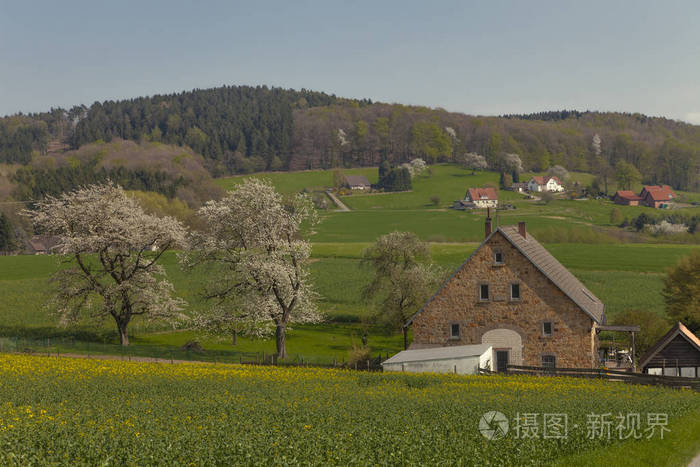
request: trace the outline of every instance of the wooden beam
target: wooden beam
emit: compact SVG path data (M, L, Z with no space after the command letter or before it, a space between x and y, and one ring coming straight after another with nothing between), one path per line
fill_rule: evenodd
M640 332L640 325L600 325L596 327L596 331L608 331L629 332Z

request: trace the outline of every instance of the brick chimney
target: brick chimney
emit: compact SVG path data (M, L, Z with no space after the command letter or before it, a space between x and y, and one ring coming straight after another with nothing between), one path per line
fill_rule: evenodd
M485 223L485 238L489 236L491 234L492 230L492 221L490 215L490 208L487 208L487 217Z
M523 238L527 238L526 227L526 223L523 221L522 221L518 223L518 230L520 234Z

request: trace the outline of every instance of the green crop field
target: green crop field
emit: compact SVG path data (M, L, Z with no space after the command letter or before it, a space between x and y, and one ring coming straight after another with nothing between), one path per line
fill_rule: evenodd
M568 378L385 374L332 370L223 365L136 363L116 361L0 355L0 463L4 465L255 465L296 464L331 465L419 464L522 465L562 462L566 465L619 465L638 449L662 460L665 465L685 465L700 444L700 396L697 392ZM480 431L480 418L490 411L499 411L509 423L495 439L487 439L488 430ZM611 431L595 429L594 421L606 415ZM560 417L545 422L545 413ZM629 413L640 423L626 422ZM591 454L605 464L591 463Z

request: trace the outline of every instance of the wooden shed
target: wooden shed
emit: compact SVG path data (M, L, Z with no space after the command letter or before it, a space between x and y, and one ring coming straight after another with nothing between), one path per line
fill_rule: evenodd
M699 378L700 374L700 340L679 321L675 326L654 345L640 360L640 365L642 372L657 375L677 376Z

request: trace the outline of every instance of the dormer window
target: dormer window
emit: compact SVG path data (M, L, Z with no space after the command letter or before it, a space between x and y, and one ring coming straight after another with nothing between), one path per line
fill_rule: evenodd
M497 251L495 252L494 253L494 264L498 264L499 265L504 264L503 252Z

